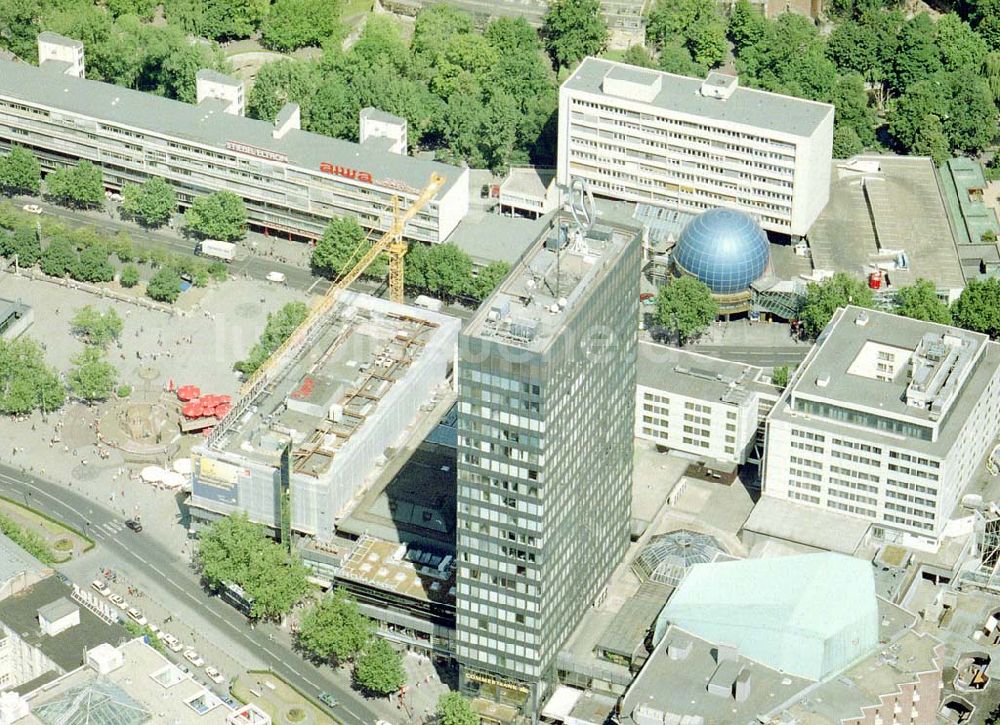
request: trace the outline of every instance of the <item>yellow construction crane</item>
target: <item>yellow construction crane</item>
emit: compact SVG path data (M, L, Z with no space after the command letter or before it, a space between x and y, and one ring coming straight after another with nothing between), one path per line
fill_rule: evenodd
M241 387L240 395L245 397L256 393L267 380L270 372L281 365L288 352L303 344L315 326L330 310L340 292L358 279L375 259L384 252L389 254L389 283L390 299L394 302L402 303L404 282L403 261L407 246L403 238L406 223L437 195L445 183L445 177L433 172L428 183L406 209L400 213L398 197L393 197L393 219L388 230L378 240L365 239L354 251L345 265L347 271L341 273L303 321Z

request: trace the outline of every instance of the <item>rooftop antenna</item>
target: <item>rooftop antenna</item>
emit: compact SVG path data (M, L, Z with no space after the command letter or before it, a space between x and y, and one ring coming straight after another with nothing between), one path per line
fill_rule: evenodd
M596 220L596 208L594 198L585 180L579 177L573 177L570 184L568 207L576 225L574 245L574 251L585 254L589 251L586 247L584 240Z

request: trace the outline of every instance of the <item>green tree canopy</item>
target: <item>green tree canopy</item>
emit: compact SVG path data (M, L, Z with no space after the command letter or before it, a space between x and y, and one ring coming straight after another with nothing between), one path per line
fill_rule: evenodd
M110 254L107 247L102 243L96 243L85 248L80 254L74 266L70 271L74 279L90 283L109 282L114 278L114 266L109 262Z
M0 414L21 415L37 409L50 412L61 407L65 401L65 390L56 371L45 363L43 350L37 342L24 335L14 340L0 340Z
M171 303L175 302L180 294L181 277L173 267L164 267L159 270L151 277L147 283L146 292L147 296L154 300L162 302Z
M468 292L472 275L472 262L470 256L455 245L450 243L433 245L428 251L424 259L426 265L422 272L425 288L434 294L452 297L462 296Z
M190 33L220 40L249 37L258 27L266 15L270 5L269 0L167 0L164 4L168 21L178 24Z
M790 376L790 371L788 366L778 366L773 369L771 378L773 385L780 389L786 388L788 384Z
M874 294L865 281L856 278L844 272L838 272L821 283L808 283L806 297L800 310L800 320L807 335L814 338L822 331L838 308L850 305L867 308L874 307Z
M125 288L131 288L138 284L140 280L140 275L138 267L134 264L129 263L123 267L120 276L120 284Z
M727 29L717 3L712 0L658 0L647 18L647 37L659 48L671 42L679 41L696 63L710 67L717 65L723 60L728 50L726 39Z
M177 208L176 194L172 186L161 177L153 177L142 184L126 183L122 191L123 201L121 207L123 213L133 218L145 227L160 227L167 223Z
M71 207L86 208L100 206L104 201L104 190L101 169L84 159L76 167L60 168L50 173L46 178L46 188L48 193L57 203Z
M40 166L38 160L30 151L19 145L14 145L8 155L0 157L0 192L8 194L38 194L41 185Z
M41 256L41 270L48 275L58 277L64 277L72 270L76 268L78 257L74 244L66 238L60 236L51 240Z
M951 310L954 321L957 325L965 329L986 334L996 340L1000 335L1000 280L991 277L985 280L971 280L954 303Z
M681 345L697 336L714 321L719 312L718 304L707 285L693 277L684 276L674 279L660 287L656 300L656 320L670 333L677 336L678 341Z
M261 65L247 99L247 115L259 119L273 122L282 106L289 102L298 102L301 108L303 128L310 129L309 122L312 96L320 85L320 75L315 64L286 59Z
M405 675L400 654L385 640L379 637L373 637L357 658L354 669L354 682L363 689L375 695L386 696L398 690L405 682Z
M372 637L375 630L374 622L360 612L356 601L345 589L338 587L309 611L303 619L298 634L298 645L316 657L336 663L353 659L362 650Z
M938 297L936 287L932 281L921 278L912 285L900 288L897 292L895 302L895 313L906 317L949 325L952 321L952 316L947 304Z
M74 367L69 372L67 378L69 386L75 396L79 399L89 403L108 399L117 381L117 371L107 360L102 349L94 345L87 345L81 354L73 358Z
M261 39L264 46L278 51L287 52L306 46L319 45L342 34L340 19L342 3L329 0L275 0L261 26Z
M740 48L737 66L752 84L769 91L787 94L814 100L824 100L830 97L836 78L836 68L826 55L824 43L815 25L806 17L786 12L767 24L764 33L756 43Z
M32 266L40 259L42 255L38 231L34 225L18 224L14 228L12 233L8 235L0 231L0 254L11 259L16 255L21 266L26 267Z
M596 55L604 49L608 38L608 30L598 0L555 0L549 4L543 20L542 34L545 40L545 46L555 66L569 67L588 55Z
M366 234L354 217L336 217L330 221L321 239L316 242L311 258L311 266L315 272L334 279L351 270L361 259L370 247ZM365 276L384 278L387 273L387 262L383 259L376 259L366 271Z
M748 0L737 0L730 13L727 28L727 35L734 45L735 52L739 54L743 48L754 45L762 39L767 30L767 22L762 13L757 10Z
M206 238L227 241L237 241L245 236L247 224L246 209L242 198L232 192L219 191L208 195L196 198L185 215L186 224L197 233Z
M480 725L480 716L472 707L469 701L458 692L448 691L439 696L436 709L436 716L438 725Z
M285 304L278 312L269 314L264 330L259 340L252 348L247 358L234 364L234 369L248 376L252 375L307 317L308 309L304 303L298 302Z
M496 261L479 270L468 286L468 294L477 300L482 300L489 296L509 273L510 265L503 261Z
M87 344L102 348L119 338L123 329L123 321L113 308L106 308L103 312L92 306L87 305L76 310L71 322L71 328L73 333L83 338Z
M237 513L212 524L200 537L196 558L204 581L210 588L219 588L224 582L239 585L253 601L251 615L258 618L275 618L289 611L307 591L307 570L298 558L266 535L262 527L249 521L244 513Z

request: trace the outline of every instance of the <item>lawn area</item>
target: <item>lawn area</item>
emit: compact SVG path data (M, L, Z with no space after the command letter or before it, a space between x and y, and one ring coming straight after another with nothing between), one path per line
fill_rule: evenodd
M339 722L324 710L302 695L281 678L270 672L250 671L239 676L233 686L232 694L242 702L252 702L265 711L272 719L275 725L332 725Z
M55 563L62 563L92 547L94 543L77 532L63 526L20 503L0 497L0 515L30 535L33 534L40 538L48 550ZM29 553L37 554L31 551L31 547L27 546ZM28 503L33 503L30 498Z

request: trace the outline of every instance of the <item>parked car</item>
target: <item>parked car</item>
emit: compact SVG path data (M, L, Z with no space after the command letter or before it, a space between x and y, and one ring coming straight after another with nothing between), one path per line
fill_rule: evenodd
M169 650L173 652L179 652L183 648L183 644L175 637L168 633L164 633L161 638Z
M213 682L217 684L222 684L225 680L225 679L221 672L215 668L211 666L207 666L205 669L205 673L208 678Z
M145 626L148 621L142 613L141 611L134 607L130 607L127 611L128 617L141 626Z
M125 522L126 527L137 533L143 530L142 524L136 519L127 519Z
M269 281L279 283L283 283L286 281L286 277L284 273L279 272L275 271L267 272L266 279Z
M91 584L91 586L96 592L105 597L107 597L111 594L111 590L109 586L105 583L99 580L94 580Z
M339 702L328 692L321 692L318 697L321 702L331 708L338 706Z
M34 204L27 204L22 207L23 211L33 214L39 215L43 213L42 207Z
M129 608L129 604L126 601L121 595L116 594L112 594L108 596L108 600L117 607L123 611L125 611Z
M184 652L183 656L196 667L201 667L206 663L203 659L194 649L189 649Z
M148 624L148 629L152 635L158 639L162 639L162 633L158 626L154 624Z

